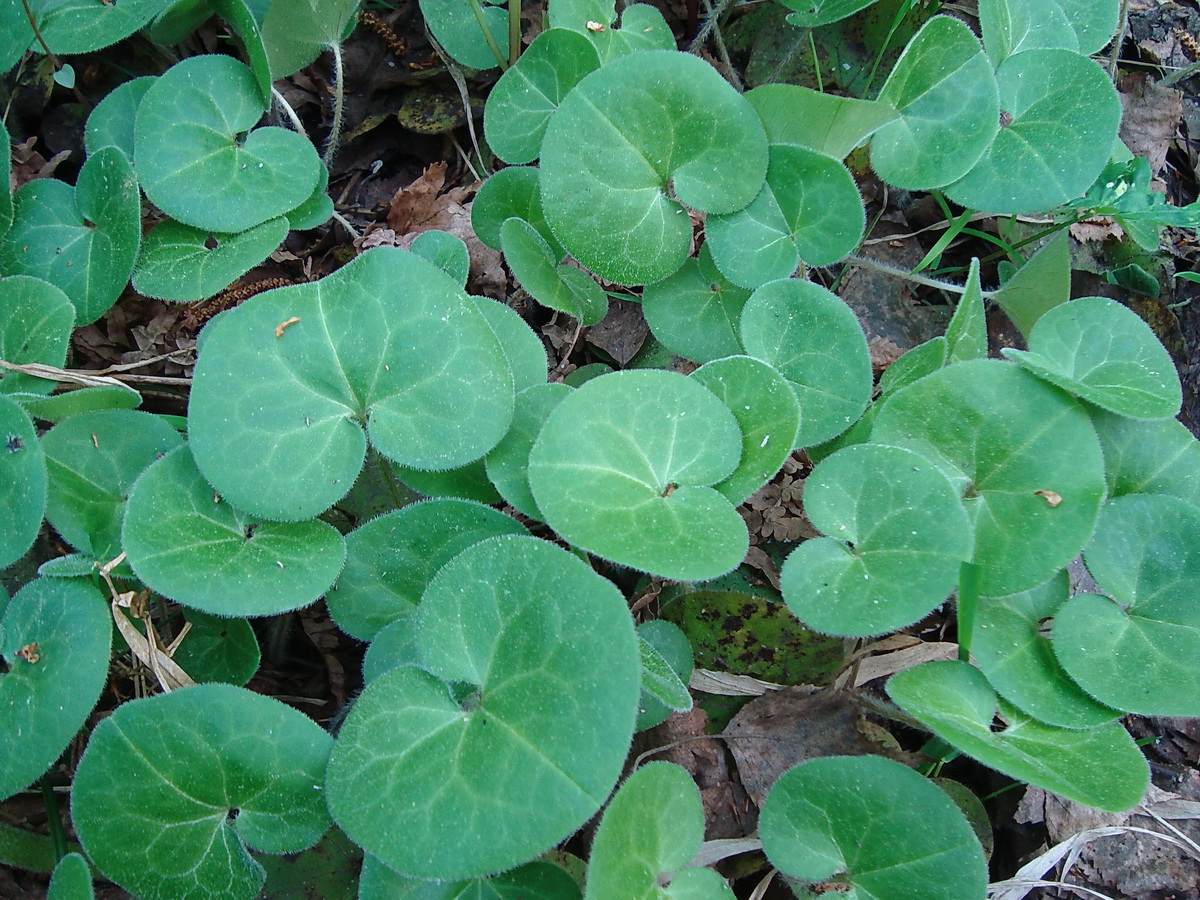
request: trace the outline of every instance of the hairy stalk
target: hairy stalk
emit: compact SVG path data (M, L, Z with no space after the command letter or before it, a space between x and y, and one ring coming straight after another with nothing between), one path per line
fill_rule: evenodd
M1121 0L1119 20L1117 31L1112 43L1112 50L1108 64L1108 71L1111 79L1115 80L1120 51L1123 44L1128 26L1128 19L1130 0Z
M329 48L333 54L335 78L335 90L333 116L331 127L322 161L327 168L331 166L332 162L338 151L340 142L344 111L344 80L343 59L340 44L330 44Z
M28 0L21 0L22 6L35 37L56 71L60 70L64 65L49 47L36 23L36 19L29 5ZM84 109L91 110L93 106L82 93L77 86L73 85L71 89Z
M845 260L846 263L872 269L890 275L940 290L956 294L962 294L966 291L964 286L926 277L880 261L869 257L851 256ZM990 297L992 292L984 291L984 297Z
M272 97L276 104L284 113L293 126L294 130L302 136L308 139L308 135L301 121L294 110L279 91L273 85L271 91Z

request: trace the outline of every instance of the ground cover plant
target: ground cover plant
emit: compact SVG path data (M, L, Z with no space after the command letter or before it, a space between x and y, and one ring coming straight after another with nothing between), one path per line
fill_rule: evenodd
M64 90L79 89L71 57L153 45L158 71L121 80L87 113L75 185L47 176L0 189L0 561L20 584L0 605L0 798L41 783L50 835L0 824L0 861L52 875L49 897L86 898L107 882L145 900L322 896L714 900L765 893L963 900L989 896L988 827L970 790L929 777L962 760L1099 811L1126 812L1144 800L1152 772L1127 717L1200 717L1199 449L1178 417L1184 396L1173 358L1149 324L1121 301L1071 294L1067 226L1105 215L1150 254L1164 227L1195 228L1200 214L1150 190L1150 167L1120 141L1121 98L1097 56L1123 27L1120 2L981 0L969 21L935 3L787 0L786 26L808 37L882 16L869 75L855 92L766 79L744 92L734 71L683 50L659 8L591 0L551 0L527 42L519 6L423 0L421 16L467 102L467 74L494 69L471 164L484 172L466 234L428 229L406 249L361 238L329 273L231 302L200 330L184 408L166 412L124 380L67 367L73 339L130 293L179 305L221 296L297 232L352 227L329 191L347 104L343 45L363 12L346 0L30 2L0 12L0 68L35 66ZM799 678L882 714L908 744L795 754L755 798L757 827L736 839L710 837L712 812L691 772L630 751L701 694L708 649L697 621L726 604L787 608L746 653L768 658L800 635L825 669ZM857 312L835 291L868 233L866 178L944 208L947 228L917 270L936 263L962 233L988 239L1005 265L971 259L957 279L899 272L954 297L944 329L879 367ZM364 644L361 691L322 725L256 683L274 627L325 609L350 646ZM776 546L777 590L749 584L743 560L768 558L746 525L755 496L802 470L805 539ZM865 647L941 619L955 655L897 667L875 696L850 690ZM607 321L614 307L641 310L654 352L565 371L582 329ZM324 53L334 73L325 143L318 147L283 89ZM478 252L501 253L528 311L471 292ZM566 320L570 346L555 366L530 321L538 308ZM110 687L134 663L153 689L118 703ZM216 27L234 40L207 47L194 32ZM992 234L968 227L981 213L1002 224ZM49 530L63 551L37 556ZM1118 284L1151 274L1130 264Z

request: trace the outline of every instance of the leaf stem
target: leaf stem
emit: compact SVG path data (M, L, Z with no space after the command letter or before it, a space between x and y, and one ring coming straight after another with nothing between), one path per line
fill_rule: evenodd
M495 57L502 71L509 67L509 62L501 51L486 21L480 0L469 0L470 5L487 44Z
M332 43L328 45L333 55L335 78L335 89L333 117L322 160L327 169L331 164L338 151L340 143L344 109L344 80L343 59L340 44Z
M48 816L48 823L55 865L68 853L67 842L57 798L55 794L47 773L40 781L40 785Z
M50 49L37 25L35 16L30 8L28 0L20 0L34 35L54 67L57 73L64 65L54 52ZM73 85L71 89L80 103L85 109L90 111L93 106L82 93L77 86Z
M962 294L966 290L964 286L926 277L880 261L870 257L850 256L845 261L846 263L872 269L890 275L951 293ZM991 292L984 291L984 298L991 296Z
M521 4L520 0L508 0L509 38L509 55L508 60L510 66L515 64L519 58L521 45L520 22Z
M980 568L976 564L965 562L961 564L958 591L957 637L959 648L959 660L969 661L972 636L974 631L979 600Z
M809 45L811 50L815 75L817 84L817 90L822 93L824 92L822 75L820 69L820 62L813 32L811 27L808 32Z

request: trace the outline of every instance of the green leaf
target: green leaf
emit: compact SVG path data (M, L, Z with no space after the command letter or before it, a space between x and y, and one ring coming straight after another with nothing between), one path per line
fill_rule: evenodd
M6 524L0 531L0 567L8 566L22 557L32 545L40 529L47 502L47 476L44 455L33 424L28 414L11 399L0 394L0 520Z
M61 537L74 548L104 563L121 553L121 525L130 492L137 477L154 461L183 443L179 433L159 417L143 411L117 409L82 413L54 426L42 439L49 482L46 516Z
M106 683L112 627L106 603L90 584L76 580L36 579L18 591L8 603L0 623L0 656L8 669L0 679L0 798L6 798L27 787L52 765L85 722Z
M1120 718L1118 712L1093 700L1070 678L1056 659L1048 635L1041 633L1042 622L1055 616L1069 595L1070 587L1068 575L1065 570L1044 584L1020 594L982 599L978 608L970 645L973 659L999 694L1024 712L1043 722L1065 728L1083 729L1105 724Z
M12 190L10 181L11 171L11 141L6 126L0 120L0 142L3 146L0 162L0 239L6 233L11 225L13 216ZM0 44L0 71L6 71L12 64L6 65L7 56L4 52L4 46ZM0 16L12 16L14 8L10 6L3 8L9 12L0 12ZM0 34L7 34L10 27L15 31L19 26L14 27L6 24L0 30ZM23 11L16 13L23 19Z
M461 286L465 286L468 278L470 261L466 244L459 238L447 232L436 229L420 233L410 246L410 251L434 264Z
M162 46L169 46L181 43L214 14L214 4L208 0L176 0L166 10L154 19L146 29L147 36L154 42Z
M794 767L779 778L764 801L760 822L763 848L770 862L786 875L813 886L832 885L830 892L863 898L921 897L925 900L983 900L987 892L987 868L979 842L961 811L941 789L908 767L883 757L866 755L818 757Z
M508 218L518 218L532 225L550 246L556 263L567 253L558 242L545 220L538 181L538 169L527 166L510 166L495 173L485 181L471 205L471 222L476 234L485 245L497 250L501 249L501 227Z
M1057 306L1040 317L1028 336L1028 352L1005 348L1001 353L1037 376L1100 407L1131 418L1160 419L1173 417L1179 412L1182 399L1181 385L1170 355L1140 316L1114 300L1092 296Z
M986 359L988 354L987 324L979 273L979 259L972 258L965 290L960 298L946 332L948 362L958 362L975 359Z
M252 70L229 56L204 55L187 59L165 72L147 91L136 114L135 135L137 170L147 197L172 218L202 230L227 234L243 231L284 214L308 200L318 183L321 164L314 147L298 133L275 127L253 128L266 111Z
M137 109L146 92L156 79L152 76L145 76L122 83L107 94L95 107L88 116L84 133L85 146L89 157L107 147L115 147L123 152L130 162L134 160L134 126Z
M862 415L872 392L872 373L866 338L855 315L844 302L820 285L798 280L782 280L766 284L754 292L744 307L739 329L746 354L768 362L789 381L799 400L802 418L795 446L803 447L822 443L847 429Z
M1002 308L1022 334L1028 337L1035 322L1050 309L1070 300L1071 261L1067 231L1062 230L1041 247L992 297L993 301Z
M628 370L593 379L562 400L550 414L529 456L529 482L537 504L549 525L570 543L609 560L668 578L700 581L732 570L744 556L748 540L745 525L726 497L711 487L731 476L740 459L742 438L735 418L716 396L696 382L674 373L655 370Z
M1110 43L1118 25L1120 0L1054 0L1063 10L1077 35L1079 43L1079 52L1084 55L1092 55L1097 53Z
M447 54L459 63L472 69L487 70L496 68L499 63L496 55L490 47L468 0L420 0L421 13L430 32ZM507 59L509 53L508 40L508 18L504 8L481 2L484 22L501 56Z
M593 45L583 34L563 28L551 28L538 35L513 66L504 73L489 94L484 117L485 134L489 145L499 158L510 164L530 163L538 157L546 126L551 116L571 89L586 75L600 66L600 60Z
M970 172L944 189L947 197L960 205L997 213L1025 213L1045 210L1082 196L1107 163L1121 118L1121 104L1115 89L1104 70L1093 61L1068 50L1028 50L1006 59L997 69L1001 111L1008 114L1006 122Z
M548 11L548 23L550 27L561 27L584 33L589 20L607 26L616 21L617 15L615 7L615 0L560 0L557 4L550 7Z
M993 66L997 67L1007 58L1022 51L1036 49L1061 49L1079 53L1079 42L1075 30L1057 0L980 0L979 15L984 45Z
M137 481L127 504L121 540L133 570L146 585L177 602L219 616L271 616L315 602L333 584L346 557L342 537L331 525L316 520L286 523L262 521L235 508L209 486L196 467L189 449L180 447L149 467Z
M547 418L560 401L572 391L568 385L547 383L530 387L517 395L513 422L509 431L496 447L485 458L487 475L503 498L522 514L540 521L543 517L529 486L528 469L530 452Z
M751 290L771 280L791 277L801 259L810 266L830 265L845 257L859 245L865 224L863 203L852 175L840 161L797 145L772 143L766 185L748 208L726 215L709 215L704 229L716 265L733 283Z
M961 563L971 558L973 526L954 486L932 463L916 453L899 447L865 444L845 448L822 460L805 482L805 510L812 523L829 537L805 541L788 557L781 572L782 591L790 609L808 626L823 633L863 637L898 630L924 617L947 598L957 583Z
M641 685L642 695L653 699L674 711L686 711L692 708L692 699L687 687L671 665L659 652L654 645L639 635L638 641L641 666ZM639 715L641 711L639 702Z
M121 409L136 409L141 403L142 397L135 389L119 384L85 387L50 396L41 396L30 393L12 395L34 418L52 423L56 423L75 415L98 410Z
M173 0L123 0L109 4L79 0L60 0L60 2L43 2L37 17L42 38L56 54L67 55L87 53L107 47L131 35L168 7Z
M683 692L674 698L691 709L692 701L690 695L683 701L694 667L692 649L687 637L679 627L671 622L659 619L644 622L636 627L640 648L650 647L668 667L672 675L666 678L669 688L677 681ZM642 687L639 702L639 709L635 730L639 732L655 726L666 720L678 707L669 704L648 689L646 664L643 658Z
M552 115L543 144L540 177L542 204L554 233L572 255L602 278L626 284L648 284L673 274L687 258L692 234L691 220L682 204L709 213L728 213L746 207L761 190L767 167L767 141L756 113L713 68L696 57L673 51L645 51L616 59L581 80Z
M1180 422L1173 420L1146 421L1134 420L1098 409L1090 409L1090 414L1098 435L1105 463L1105 474L1109 498L1131 494L1164 494L1178 497L1200 507L1200 443Z
M70 300L58 287L38 278L16 275L0 279L0 359L13 364L39 363L59 367L65 363L75 312ZM44 395L53 390L54 382L0 367L0 394L22 393Z
M975 524L975 554L972 561L982 568L980 592L986 596L1001 596L1026 590L1047 580L1079 553L1090 538L1104 494L1103 465L1098 442L1083 407L1072 398L1013 365L993 360L974 360L946 367L889 396L876 416L870 440L910 448L936 464L957 487Z
M417 627L416 608L412 607L408 613L401 613L392 621L376 632L370 643L364 656L362 666L364 683L371 681L388 671L401 666L421 666L420 652L417 643Z
M783 0L783 5L795 12L788 18L789 22L799 28L813 28L833 23L849 17L871 5L876 0Z
M202 473L234 506L267 518L295 521L315 516L346 494L362 468L367 439L384 455L405 466L442 470L456 468L481 457L505 434L511 421L512 372L488 322L461 288L435 266L408 252L383 247L370 250L321 281L262 293L207 325L190 398L189 421L193 452Z
M599 285L582 270L568 265L559 265L550 246L531 224L519 219L510 218L501 225L501 244L506 260L516 279L527 292L542 305L571 315L586 327L602 320L607 310L608 299Z
M38 576L50 578L74 578L90 576L95 572L101 563L91 554L73 553L65 556L56 557L42 564L37 570Z
M585 28L585 34L597 49L602 63L607 64L618 57L648 50L677 50L676 41L671 28L658 8L645 3L635 3L625 7L620 17L620 27L610 27L598 32Z
M681 767L665 762L651 762L638 769L625 781L609 803L594 837L587 878L584 900L615 900L619 898L655 898L678 897L671 882L680 875L699 848L704 836L704 817L699 792L690 775ZM697 898L705 896L718 900L733 900L733 893L718 875L719 888L706 894L688 894Z
M258 642L248 619L216 616L187 608L183 615L190 628L172 657L196 682L219 682L240 686L245 685L253 676L259 667L260 653Z
M85 858L78 853L73 852L66 855L55 867L47 893L47 900L94 900L94 896L91 871Z
M316 188L307 200L295 208L287 212L287 218L291 229L302 231L314 229L324 224L330 220L334 212L333 200L327 194L329 172L322 165L319 170L319 176Z
M418 641L426 668L398 667L369 683L345 720L328 767L327 788L330 811L349 837L396 871L415 877L454 880L476 877L518 865L554 846L595 814L619 776L630 743L639 692L639 668L633 624L621 593L576 556L532 537L505 536L478 543L457 556L434 576L419 606ZM494 822L521 822L520 829L494 829Z
M311 64L325 49L342 43L348 31L356 22L359 0L271 0L261 20L261 37L267 54L272 80L287 77Z
M540 338L519 314L505 303L491 298L474 296L473 300L496 336L508 359L512 372L515 392L519 393L529 387L547 382L549 364L546 349Z
M191 900L219 896L227 900L250 900L258 896L266 875L246 848L272 853L294 853L314 845L330 826L321 781L333 739L305 715L273 699L231 685L207 684L124 703L96 727L78 767L72 793L72 818L87 854L105 876L144 900Z
M364 860L364 853L335 826L314 846L297 854L283 856L260 854L257 859L266 871L265 897L302 900L363 900L358 893L359 872Z
M677 272L665 279L645 287L642 298L643 314L656 339L680 356L701 363L739 354L742 350L738 334L738 322L750 291L734 286L713 264L710 251L705 244L700 251L699 258L689 258Z
M1081 687L1102 703L1141 715L1200 716L1200 675L1194 662L1200 655L1200 617L1195 600L1200 580L1200 553L1193 538L1200 527L1200 509L1173 497L1148 495L1120 497L1105 504L1095 534L1085 553L1085 561L1095 580L1112 594L1112 599L1092 594L1078 594L1066 602L1053 622L1053 648L1064 668Z
M462 499L438 499L410 505L367 522L346 537L346 566L326 599L331 616L344 631L361 640L372 640L381 628L414 610L433 575L462 551L484 539L500 535L520 535L528 533L516 520L482 504Z
M885 397L894 391L913 383L923 377L945 366L948 360L949 344L945 336L938 336L908 350L885 370L879 380L878 387L880 398ZM877 403L869 409L866 417L876 413L880 405Z
M1131 737L1117 722L1082 731L1060 728L1032 719L997 697L980 670L961 661L938 661L923 664L898 673L889 680L887 687L890 698L947 742L973 758L1013 778L1030 783L1077 802L1103 810L1120 811L1131 808L1141 800L1149 781L1148 765ZM992 730L997 709L1006 726L1001 731Z
M262 0L210 0L213 10L228 23L241 42L248 63L251 69L258 98L257 105L263 109L273 102L271 98L272 78L267 52L262 37L260 23L265 8Z
M871 164L884 181L909 190L925 190L950 184L969 172L986 150L999 128L999 96L991 65L971 30L961 21L944 15L931 18L910 42L881 91L878 100L897 109L900 119L877 130L871 143Z
M75 307L75 326L90 324L106 312L118 298L133 271L141 236L141 206L137 180L123 152L109 147L91 156L81 169L75 189L56 179L42 178L29 182L14 194L14 224L0 247L0 270L13 274L39 277L61 288Z
M743 95L759 115L771 144L795 144L840 160L878 130L898 118L898 112L889 104L826 94L795 84L762 84Z
M492 877L459 881L430 881L408 877L390 869L373 856L366 854L359 886L358 900L580 900L581 894L579 887L565 869L548 861L538 860Z
M487 476L484 460L480 459L456 469L440 471L431 471L397 466L395 470L397 475L406 485L425 497L436 498L458 498L477 501L489 505L501 503L503 499Z
M194 302L214 296L267 257L284 240L289 230L289 220L280 216L238 234L217 234L171 220L160 222L146 235L133 279L134 290L145 296L179 302Z
M737 469L728 477L714 486L732 503L740 504L774 476L791 454L801 422L801 412L794 393L785 378L769 365L747 356L733 356L707 363L691 376L715 394L733 414L742 432L742 453Z

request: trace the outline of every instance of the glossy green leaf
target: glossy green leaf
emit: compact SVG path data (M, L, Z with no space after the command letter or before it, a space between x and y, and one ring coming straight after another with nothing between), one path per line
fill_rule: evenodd
M485 134L489 145L499 158L510 164L527 164L537 158L549 119L567 94L584 76L599 67L600 60L591 42L582 34L568 29L550 28L539 35L522 54L517 63L504 73L489 94L484 117Z
M522 514L541 521L542 516L529 486L528 469L530 452L547 418L560 401L572 391L566 384L546 384L530 387L517 395L513 422L509 431L496 447L485 457L487 475L504 499Z
M449 562L432 580L419 606L418 642L427 671L412 667L396 668L369 683L347 717L329 763L327 786L330 811L348 836L398 872L420 878L467 879L513 867L551 848L595 814L618 778L631 740L639 691L636 638L624 599L617 589L568 552L532 537L506 536L478 543ZM521 828L496 830L495 822L520 822Z
M495 536L526 534L525 529L511 517L478 503L459 499L439 499L410 505L367 522L346 537L346 566L326 599L331 614L341 629L361 640L371 640L382 627L414 610L434 573L462 551L484 539Z
M512 372L492 329L463 290L435 266L408 252L382 247L368 251L321 281L262 293L207 325L190 398L189 421L193 452L204 475L234 506L265 517L293 521L313 517L346 494L362 467L368 439L384 455L404 465L440 470L458 467L479 458L501 439L511 421Z
M745 356L734 356L706 363L691 376L715 394L732 412L742 432L742 453L737 469L728 477L714 486L732 503L740 504L772 478L791 454L801 422L801 412L794 393L786 379L765 362Z
M542 305L571 315L586 326L595 324L604 318L609 300L598 284L583 271L570 265L559 265L551 247L531 224L512 217L501 225L501 245L513 275L525 290Z
M891 677L886 688L892 700L931 729L937 735L971 757L1015 779L1025 781L1090 807L1113 811L1129 809L1141 800L1149 781L1148 765L1130 736L1117 722L1082 731L1048 725L1029 717L996 696L983 674L968 663L957 661L927 662ZM1001 731L992 730L997 710L1006 725Z
M1003 309L1022 334L1028 336L1035 322L1050 309L1067 302L1070 298L1071 268L1070 248L1067 231L1062 230L1041 247L1001 288L992 295L992 300Z
M1060 610L1053 627L1054 650L1066 671L1091 695L1110 706L1144 715L1200 716L1200 675L1194 662L1200 655L1200 612L1195 601L1200 580L1200 550L1193 539L1200 525L1200 509L1173 497L1149 495L1116 498L1106 505L1084 559L1097 582L1112 594L1112 599L1093 594L1076 594Z
M770 363L791 383L801 406L801 427L795 443L798 448L823 443L850 427L862 414L870 398L873 380L866 338L855 315L844 302L820 285L798 280L782 280L766 284L754 292L744 307L739 329L746 354Z
M246 684L258 670L260 659L259 644L248 619L216 616L188 608L184 613L185 620L191 626L172 658L197 682L218 682L241 686Z
M647 284L672 275L687 258L692 234L691 220L682 204L709 213L729 213L747 206L761 190L767 167L767 138L755 112L708 63L676 51L648 51L618 58L582 79L552 115L543 144L540 177L542 204L555 235L580 262L605 279L626 284Z
M499 170L485 181L471 205L471 224L482 243L494 249L501 249L500 229L508 218L519 218L532 225L549 245L556 262L561 260L566 253L551 231L542 208L537 168L526 166L512 166Z
M146 585L177 602L219 616L267 616L308 605L324 594L340 573L345 556L342 536L331 526L318 520L284 523L262 521L238 509L212 489L197 469L189 449L182 447L150 466L136 482L126 508L121 541L133 570Z
M986 316L979 274L979 259L973 258L970 265L965 291L961 296L946 331L947 351L947 362L956 362L988 358L988 340Z
M764 849L771 864L819 894L826 891L861 898L921 897L925 900L982 900L987 892L987 869L981 846L960 810L940 788L908 767L883 757L869 756L831 756L809 760L787 771L773 786L763 806L759 825Z
M136 409L142 402L141 396L135 389L119 384L86 387L50 396L41 396L29 393L12 395L34 418L53 423L87 412L115 409Z
M908 45L881 91L878 100L892 106L900 113L900 120L878 129L871 141L871 163L877 174L887 182L906 189L923 190L950 184L968 173L988 147L998 129L1000 107L996 80L990 63L974 35L964 23L948 16L937 16L927 22Z
M1182 400L1181 386L1170 355L1145 322L1136 313L1114 300L1091 296L1057 306L1040 317L1029 335L1027 352L1006 348L1001 353L1037 376L1100 407L1131 418L1160 420L1178 414Z
M529 479L534 498L549 525L571 544L618 563L673 579L702 580L730 572L743 558L748 540L745 525L726 497L712 487L732 475L741 456L742 436L734 416L708 389L678 374L656 370L628 370L593 379L562 400L550 414L530 454Z
M7 670L0 678L0 797L6 798L28 786L55 762L90 714L106 684L112 628L106 602L90 584L76 580L38 579L26 585L9 601L0 620L0 653Z
M55 867L47 893L47 900L94 900L94 894L91 870L85 858L78 853L68 853Z
M610 802L596 831L587 876L584 900L602 900L688 897L733 900L733 893L721 878L709 870L715 881L714 887L705 893L677 894L672 882L687 870L687 865L699 848L704 836L704 817L699 792L690 775L681 767L665 762L651 762L636 770L622 785Z
M137 109L146 92L156 79L150 75L122 83L107 94L95 107L88 116L84 132L84 142L88 154L92 155L107 147L115 147L123 152L131 164L134 158L134 126Z
M425 497L434 498L456 498L472 500L489 505L501 503L503 499L487 476L484 460L480 459L459 468L440 471L433 471L397 466L395 470L397 475L406 485Z
M47 479L45 458L32 421L27 413L11 399L0 394L0 519L7 524L0 531L0 567L8 566L22 557L32 545L40 529L47 502Z
M689 258L675 274L644 289L642 299L643 314L656 339L680 356L701 363L739 354L742 350L738 334L738 322L750 291L734 286L713 264L710 251L705 244L698 258Z
M137 179L123 152L111 147L93 154L83 165L75 189L56 179L42 178L27 183L15 193L13 226L0 246L0 269L12 275L28 275L41 278L61 288L75 307L75 325L90 324L106 312L118 298L133 271L141 236L141 206Z
M1084 729L1104 724L1120 718L1118 712L1093 700L1068 676L1056 659L1049 637L1041 631L1042 621L1054 617L1069 595L1069 579L1065 570L1044 584L1020 594L982 599L979 605L970 644L973 659L999 694L1024 712L1043 722L1066 728Z
M266 877L247 847L270 853L293 853L314 845L330 825L321 781L333 739L308 717L276 700L230 685L206 684L124 703L96 727L77 769L72 795L72 819L89 856L104 875L143 900L190 900L218 896L226 900L254 900Z
M549 363L546 349L538 335L514 309L503 302L486 297L473 297L474 302L495 334L508 359L512 372L514 391L518 393L534 385L545 384L548 376Z
M272 79L285 78L306 67L330 46L340 44L357 21L357 14L360 0L271 0L261 20L261 36L268 59Z
M898 118L898 112L890 104L827 94L796 85L771 83L758 86L744 95L759 115L771 144L796 144L837 159L843 159L872 134Z
M854 178L840 161L808 149L790 144L771 144L766 184L748 208L730 214L708 216L704 231L716 265L735 284L751 290L767 282L790 277L801 260L812 266L832 265L853 251L861 242L866 215Z
M105 48L134 33L169 6L172 0L124 0L108 4L86 0L60 0L60 2L45 2L33 4L35 10L41 6L38 16L38 29L42 38L56 54L67 55L87 53Z
M447 232L436 229L420 233L412 243L410 250L435 265L461 286L465 286L468 278L470 261L467 247L461 239Z
M1108 161L1121 118L1121 102L1105 71L1092 60L1066 50L1028 50L1006 59L997 70L1001 110L1009 116L971 171L944 189L947 196L958 204L995 213L1024 213L1044 210L1077 198L1089 188Z
M897 447L866 444L844 448L823 460L805 482L805 510L812 523L829 537L807 540L790 554L781 571L782 592L794 614L809 626L823 633L863 637L898 630L924 617L947 598L957 584L961 563L972 556L972 524L954 486L933 464L915 452Z
M145 296L179 302L193 302L209 298L223 290L256 265L262 262L285 238L289 230L289 221L280 216L238 234L216 234L168 219L159 223L145 237L133 279L134 290Z
M640 647L650 646L670 669L674 682L678 682L684 691L676 698L685 704L684 708L690 708L692 703L690 696L683 701L694 666L692 649L687 637L677 625L662 619L645 621L636 628ZM665 702L648 689L646 667L643 660L642 686L636 728L639 732L657 725L666 720L678 707ZM667 678L668 684L672 683L672 678Z
M147 91L137 111L135 127L136 167L147 197L171 217L193 227L216 233L237 233L283 215L308 200L318 182L321 163L311 143L297 133L276 127L254 128L265 110L252 70L229 56L203 55L183 60L164 73Z
M1105 474L1109 498L1131 494L1168 494L1200 507L1200 442L1177 420L1164 420L1149 422L1131 419L1098 409L1088 411L1099 437L1105 464Z
M75 311L69 299L60 289L46 281L28 276L15 275L0 279L0 359L13 364L37 363L61 367L65 362ZM22 393L44 395L53 390L54 382L0 367L0 394Z
M431 881L408 877L390 869L373 856L366 854L359 884L358 900L580 900L581 892L573 878L561 867L545 860L537 860L493 877L458 881Z
M457 62L472 69L482 70L495 69L499 64L497 57L490 47L468 0L420 0L421 13L430 32L447 54ZM482 12L485 25L492 38L501 57L508 58L508 22L505 8L482 3Z
M1016 366L995 360L974 360L946 367L891 395L876 416L870 440L911 448L938 466L957 487L975 524L975 563L982 567L980 592L986 596L1001 596L1026 590L1045 581L1074 558L1090 538L1104 493L1103 463L1095 433L1081 403Z
M1074 29L1057 0L980 0L979 15L984 45L993 66L997 67L1007 58L1022 51L1036 49L1061 49L1079 53L1079 41Z
M141 472L157 459L183 443L179 433L159 417L143 411L117 409L82 413L54 426L42 439L49 481L46 516L61 537L74 548L104 563L121 553L121 525L130 491Z

